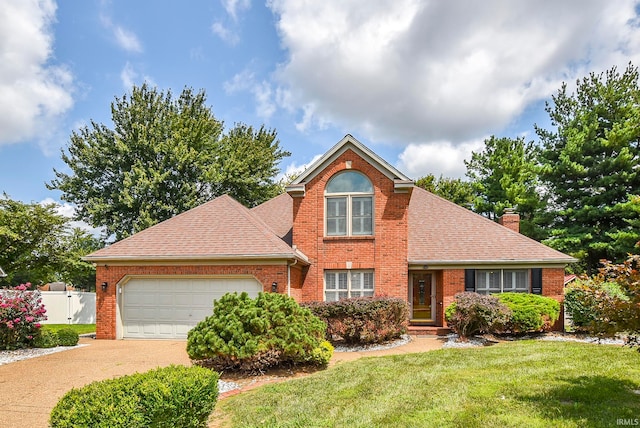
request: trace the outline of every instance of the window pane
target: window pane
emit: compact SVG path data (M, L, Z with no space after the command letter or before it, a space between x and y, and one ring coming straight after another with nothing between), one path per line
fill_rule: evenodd
M338 274L338 288L341 290L348 290L347 273L345 272L341 272L339 273Z
M528 275L528 270L513 270L509 271L505 270L504 273L504 291L517 292L529 292Z
M361 278L362 274L360 272L352 271L351 274L351 290L363 288L362 287Z
M372 235L372 197L352 197L352 235Z
M363 288L366 290L373 290L374 288L374 276L373 272L364 272L363 277Z
M326 217L327 221L327 235L332 236L339 236L346 235L346 196L341 198L327 198L327 213Z
M325 288L328 290L335 290L336 288L336 275L333 273L326 272L328 273L325 273Z
M356 192L361 193L373 193L373 187L370 180L362 173L355 171L349 171L340 173L331 178L325 189L325 193L329 194L332 193L352 193Z
M338 293L333 291L326 291L325 294L325 301L329 302L338 301Z
M492 271L484 270L477 270L476 273L476 291L480 294L487 294L498 293L501 291L500 282L501 284L500 277L501 271L499 270Z

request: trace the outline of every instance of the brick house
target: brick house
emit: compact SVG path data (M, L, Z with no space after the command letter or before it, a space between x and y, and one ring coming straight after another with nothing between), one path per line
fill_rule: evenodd
M85 258L97 265L97 337L106 339L127 338L182 338L200 320L211 313L214 299L229 291L244 291L255 296L259 291L286 293L300 302L331 300L360 296L384 295L407 299L410 305L410 326L445 327L444 310L458 293L466 290L487 293L515 291L536 293L562 300L565 265L576 260L518 233L519 215L507 212L498 224L415 186L411 180L348 134L287 187L287 192L250 210L228 196L222 196L89 255Z

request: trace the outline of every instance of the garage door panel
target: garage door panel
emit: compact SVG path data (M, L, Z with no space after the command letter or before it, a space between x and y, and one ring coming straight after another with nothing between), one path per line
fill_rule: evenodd
M219 300L226 292L246 292L252 297L256 297L262 288L259 282L253 278L213 278L191 279L169 278L133 278L122 289L121 311L122 315L123 334L124 338L134 338L177 339L186 338L189 330L212 313L214 300Z

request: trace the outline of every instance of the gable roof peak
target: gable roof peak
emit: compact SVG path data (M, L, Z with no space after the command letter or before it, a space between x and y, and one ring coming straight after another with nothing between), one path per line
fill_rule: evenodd
M352 150L384 175L395 182L400 184L395 187L406 191L408 188L413 186L413 181L350 134L346 134L339 142L330 149L321 157L313 163L287 187L287 192L293 195L296 194L304 193L304 185L324 170L327 166L341 155L348 150Z

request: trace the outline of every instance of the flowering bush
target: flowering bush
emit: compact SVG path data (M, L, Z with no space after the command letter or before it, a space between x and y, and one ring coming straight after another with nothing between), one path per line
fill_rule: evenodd
M42 303L40 291L29 291L30 283L20 285L12 289L0 290L0 349L12 349L23 348L32 346L39 332L40 326L39 321L46 320L46 309Z

